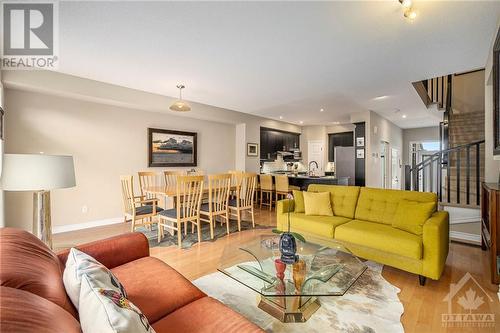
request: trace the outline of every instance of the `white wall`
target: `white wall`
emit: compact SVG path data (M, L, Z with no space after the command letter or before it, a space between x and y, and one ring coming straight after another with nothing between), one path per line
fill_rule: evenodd
M500 161L494 159L493 150L494 147L493 132L493 73L492 69L493 65L493 45L495 40L492 40L491 46L485 70L485 181L495 183L499 181ZM497 30L500 29L500 19L497 25ZM500 157L496 156L497 159Z
M4 194L2 190L0 190L0 227L4 227L5 225L4 203ZM1 81L2 77L2 74L0 70L0 108L1 106L4 110L4 90L3 85ZM3 162L4 146L3 140L0 140L0 176L1 174L1 170Z
M369 121L365 128L367 128L366 135L369 139L367 145L368 149L365 153L366 159L366 186L381 188L383 187L381 163L380 158L381 142L384 141L389 143L389 152L393 149L398 149L400 156L403 152L403 138L402 129L397 126L393 123L370 110L369 115ZM398 179L402 179L402 169L400 168L398 172ZM388 159L389 163L391 159L390 153ZM389 179L391 176L389 173Z

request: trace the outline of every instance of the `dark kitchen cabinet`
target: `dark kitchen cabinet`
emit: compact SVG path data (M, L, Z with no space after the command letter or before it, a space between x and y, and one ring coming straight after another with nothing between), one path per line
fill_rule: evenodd
M272 129L262 127L260 131L260 158L263 160L272 159L276 159L278 151L289 151L295 148L300 149L300 134Z
M351 147L354 146L354 134L351 130L350 132L346 132L329 134L328 151L328 161L330 162L334 162L334 148L337 146L347 147Z

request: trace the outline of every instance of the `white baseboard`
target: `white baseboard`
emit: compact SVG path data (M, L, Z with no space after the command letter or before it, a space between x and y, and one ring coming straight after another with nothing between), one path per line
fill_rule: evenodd
M68 225L54 226L51 233L55 234L84 229L114 224L121 223L125 222L123 217L115 217L117 218L112 218L82 223Z
M456 231L450 231L450 238L455 238L453 239L461 240L472 243L477 244L481 244L481 237L480 235L472 234Z

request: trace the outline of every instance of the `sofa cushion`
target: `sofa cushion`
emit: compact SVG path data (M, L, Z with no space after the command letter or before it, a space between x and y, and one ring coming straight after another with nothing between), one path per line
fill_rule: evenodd
M0 289L0 328L2 332L30 333L34 332L41 333L51 333L55 332L74 333L80 333L81 331L79 322L68 312L56 304L46 299L24 290L1 286Z
M310 216L300 213L291 213L290 215L291 227L292 231L303 231L320 236L327 238L334 238L334 231L337 226L350 221L350 219L342 217L334 216ZM286 224L282 227L286 229Z
M312 184L308 186L308 191L313 192L330 192L331 198L331 203L333 207L333 212L335 216L339 216L349 218L353 220L354 216L360 188L356 186L342 186L332 185L316 184Z
M112 269L113 274L118 278L125 288L129 300L135 304L144 314L151 324L172 312L193 301L206 296L203 292L193 285L179 273L162 261L153 257L145 257L125 264Z
M20 229L10 228L0 228L0 251L1 255L0 266L0 285L23 290L30 292L48 300L58 305L69 312L76 317L76 312L70 300L67 295L63 284L62 275L62 266L57 256L42 242L32 234Z
M321 216L333 216L333 212L331 207L330 192L304 192L303 194L304 198L304 202L305 212L306 215Z
M262 330L239 314L224 305L218 301L209 297L204 297L189 304L181 308L167 316L161 319L152 325L156 333L177 332L202 333L209 332L236 332L240 333L263 332Z
M293 190L294 204L294 212L297 213L304 213L305 211L304 200L304 196L302 191L297 190Z
M424 203L413 201L405 200L401 200L398 206L393 219L392 224L393 227L412 233L416 235L422 235L423 231L423 226L427 219L435 212L437 203L433 202L424 202Z
M437 202L437 197L436 193L426 192L406 191L369 188L361 188L355 215L355 219L386 224L391 225L399 203L402 200L409 200L419 202Z
M339 226L335 229L335 239L337 240L364 246L387 252L393 254L415 259L421 259L423 254L423 246L421 237L395 228L389 225L358 220L354 220Z

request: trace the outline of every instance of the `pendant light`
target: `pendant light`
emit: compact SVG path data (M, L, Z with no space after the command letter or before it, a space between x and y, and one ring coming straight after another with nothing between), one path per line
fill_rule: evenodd
M191 110L191 108L189 105L189 104L182 100L182 89L184 89L186 87L182 84L180 84L176 86L179 90L179 100L175 101L170 107L170 110L180 112L186 112Z

